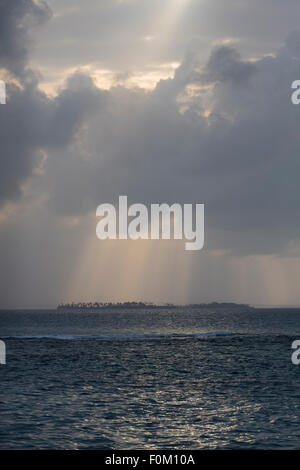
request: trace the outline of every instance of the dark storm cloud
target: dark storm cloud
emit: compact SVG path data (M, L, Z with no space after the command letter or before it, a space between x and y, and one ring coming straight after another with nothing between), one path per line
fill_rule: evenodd
M296 58L298 33L292 33L277 54L253 62L242 59L233 47L214 48L208 59L205 69L200 72L196 56L190 53L172 79L161 81L151 93L119 87L108 91L106 112L101 110L88 121L84 143L89 159L85 161L77 148L49 161L48 182L54 206L60 214L80 215L93 210L102 202L116 201L118 194L128 194L132 201L145 202L204 202L207 207L207 230L216 230L218 234L208 238L208 246L228 248L235 253L277 253L291 240L299 238L298 202L300 197L298 178L300 167L298 155L300 142L299 133L300 119L299 108L291 104L291 82L300 76L300 60ZM184 94L187 85L198 81L199 86L210 84L210 89L189 99L181 113L178 98ZM208 118L203 113L208 107L211 113Z
M84 117L96 106L101 105L101 92L95 88L90 78L81 74L76 74L70 78L64 90L54 100L48 97L38 89L38 83L39 77L31 70L26 67L28 38L27 31L31 24L40 23L49 17L49 9L45 3L37 4L30 0L20 0L16 1L0 1L0 66L17 75L19 82L19 86L12 82L7 82L7 104L0 107L0 140L1 144L0 163L1 167L0 182L0 206L7 201L16 199L20 194L22 185L40 163L42 151L68 145L71 139L79 129Z
M256 69L254 64L241 60L240 54L232 47L222 46L224 47L218 47L212 52L206 68L206 72L203 77L203 81L212 82L222 82L231 81L238 85L238 84L248 80L255 71Z
M30 81L26 80L22 89L12 84L7 86L9 98L7 104L0 107L0 136L1 146L0 163L1 167L0 184L0 204L8 200L12 200L19 196L22 184L26 179L39 164L42 150L49 150L66 146L79 128L85 116L102 103L101 92L95 89L90 78L77 73L69 81L66 89L62 91L60 95L54 99L50 99L37 88L37 83L34 78Z
M10 71L18 75L23 73L27 58L29 37L28 33L30 29L47 21L51 16L51 10L45 2L36 3L32 0L0 0L0 66L6 68Z

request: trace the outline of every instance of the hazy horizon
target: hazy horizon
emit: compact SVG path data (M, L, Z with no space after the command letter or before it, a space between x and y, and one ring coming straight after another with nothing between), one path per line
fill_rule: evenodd
M153 304L153 306L170 306L170 308L175 307L181 307L183 308L188 307L191 305L208 305L215 303L222 304L226 304L245 305L252 307L256 309L300 309L300 305L294 304L262 304L240 303L233 301L225 301L227 302L217 301L199 302L187 304L174 304L167 301L160 303L156 303L149 301L143 301L137 300L127 301L125 300L120 302L116 301L112 302L108 301L93 301L93 303L111 303L113 307L119 303L122 304L128 302L137 302ZM25 311L30 311L34 310L39 311L46 310L44 311L52 310L56 310L61 303L55 305L41 306L36 306L33 308L27 307L29 308L15 307L11 306L7 308L0 307L0 311L18 311L16 310ZM82 303L89 303L89 301L79 301L73 303L76 305ZM68 304L70 303L66 302Z

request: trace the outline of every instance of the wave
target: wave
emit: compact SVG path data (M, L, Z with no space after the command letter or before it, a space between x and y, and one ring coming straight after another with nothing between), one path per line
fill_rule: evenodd
M114 334L92 335L80 335L58 334L25 335L19 335L1 336L2 339L43 339L64 340L68 341L72 340L144 340L167 339L181 339L194 338L205 339L214 338L220 336L231 336L235 333L223 331L225 332L217 332L195 333L161 333L139 334Z

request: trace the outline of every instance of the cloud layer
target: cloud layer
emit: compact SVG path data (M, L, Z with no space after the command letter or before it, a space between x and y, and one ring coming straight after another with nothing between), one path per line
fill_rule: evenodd
M86 120L85 130L74 145L66 150L63 158L49 161L48 173L52 196L51 202L59 214L80 215L93 210L99 203L117 200L118 194L128 194L132 201L149 202L201 202L207 205L208 228L220 233L213 244L239 254L280 252L287 243L298 238L299 223L298 214L299 191L297 182L299 137L299 111L291 102L291 83L300 73L299 49L298 45L299 33L293 32L275 55L252 61L243 60L236 49L224 46L213 48L205 67L199 68L197 53L189 54L176 71L174 78L161 81L152 93L116 87L106 93L106 107L101 108ZM192 87L192 92L187 94L188 87Z

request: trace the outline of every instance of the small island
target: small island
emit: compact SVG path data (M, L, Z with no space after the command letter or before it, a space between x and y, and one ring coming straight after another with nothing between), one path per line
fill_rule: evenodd
M133 301L127 302L119 302L115 303L111 302L80 302L62 303L57 306L57 311L89 311L87 312L109 309L173 309L201 309L205 308L214 309L235 309L233 310L242 309L248 311L256 309L248 304L241 304L230 302L218 302L177 305L171 303L157 304L151 302Z

